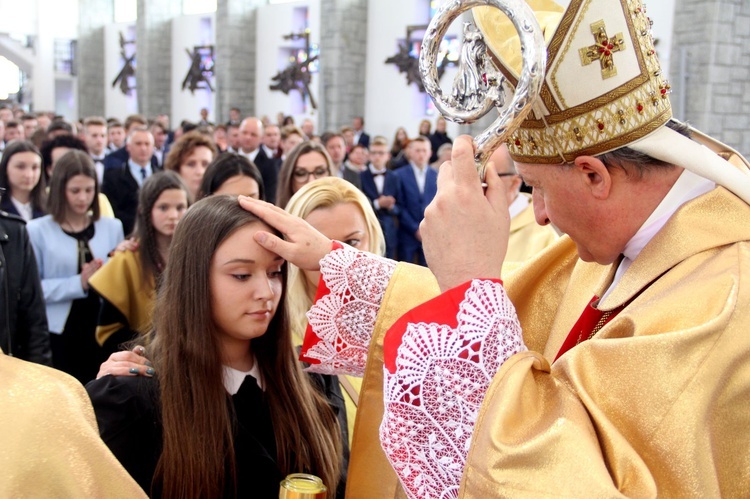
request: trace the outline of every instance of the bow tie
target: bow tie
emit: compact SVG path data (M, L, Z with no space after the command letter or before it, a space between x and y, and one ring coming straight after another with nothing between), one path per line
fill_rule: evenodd
M385 176L387 172L385 171L381 171L383 172L374 172L372 173L373 177Z

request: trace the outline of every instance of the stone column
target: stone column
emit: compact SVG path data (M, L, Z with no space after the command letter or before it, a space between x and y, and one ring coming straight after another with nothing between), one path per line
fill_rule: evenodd
M136 86L139 112L149 117L162 113L171 114L171 97L173 86L171 79L172 35L171 22L174 17L181 15L182 11L182 0L138 0L137 8L138 12L138 18L136 24Z
M224 122L228 119L230 107L240 107L243 116L253 116L255 112L256 60L256 8L266 4L266 0L217 0L216 23L215 71L216 81L216 107L215 114L217 122Z
M732 146L746 156L750 155L750 3L746 0L677 0L676 5L670 71L672 79L673 91L671 98L677 118L689 121L692 125ZM687 63L682 67L681 59Z
M320 72L320 85L322 96L320 100L319 131L335 130L344 125L350 125L354 117L364 115L365 105L365 73L367 48L367 0L321 0Z
M79 0L79 34L77 44L77 51L78 109L79 117L98 116L105 116L105 90L107 83L105 79L105 42L104 27L114 21L114 0Z

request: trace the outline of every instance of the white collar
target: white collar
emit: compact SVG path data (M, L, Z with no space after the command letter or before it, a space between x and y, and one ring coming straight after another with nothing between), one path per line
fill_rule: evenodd
M257 385L262 391L264 388L257 360L253 362L253 366L249 371L245 372L223 365L223 380L225 388L230 395L235 395L239 390L246 377L251 375L255 380Z
M626 245L623 251L623 258L618 268L612 283L602 297L602 301L614 290L621 277L644 248L663 227L679 208L686 203L712 190L717 186L714 182L685 169L665 197Z
M530 205L530 201L528 197L518 193L515 199L509 207L510 219L514 218L526 209Z

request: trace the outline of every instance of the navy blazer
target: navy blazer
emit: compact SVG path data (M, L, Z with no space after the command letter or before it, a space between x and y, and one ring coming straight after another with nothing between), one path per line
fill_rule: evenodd
M437 190L437 172L428 166L426 166L427 171L424 192L420 193L414 173L410 164L393 171L400 181L399 195L396 198L400 209L399 218L400 225L399 230L400 237L405 235L417 241L415 235L419 228L420 223L424 217L424 211L436 194Z
M123 147L110 153L104 158L103 163L105 171L111 169L116 169L123 163L127 163L129 159L129 154L125 145ZM152 170L156 172L159 167L158 160L156 156L152 154L151 161ZM166 159L167 151L164 154L164 160Z
M13 203L10 198L10 194L6 192L6 193L2 195L2 199L0 199L0 210L4 211L12 215L21 216ZM32 207L32 219L40 218L47 213Z
M376 184L371 170L368 168L360 173L361 189L370 201L374 209L374 201L381 195L397 197L400 183L399 179L395 172L391 170L386 170L383 187L383 192L378 193ZM389 212L394 215L398 213L398 205L396 205L390 210L380 209L375 211L378 215L385 214Z
M380 195L392 196L397 199L400 184L398 176L392 170L386 170L383 186L383 191L378 193L376 184L371 170L368 168L360 173L361 187L362 191L369 199L373 209L375 209L374 202ZM398 241L398 227L396 222L396 218L399 213L399 207L396 203L390 210L382 208L375 210L375 212L384 234L386 245L386 257L391 258L395 258Z

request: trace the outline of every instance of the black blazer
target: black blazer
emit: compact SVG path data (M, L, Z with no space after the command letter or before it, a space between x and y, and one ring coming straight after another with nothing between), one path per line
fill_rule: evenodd
M9 193L4 193L0 202L0 210L4 211L12 215L20 216L20 214L17 210L15 206L11 201ZM45 212L32 207L32 219L40 218L46 214Z
M112 206L115 215L122 223L125 236L127 236L133 231L138 203L139 191L140 189L138 184L131 174L127 160L117 168L105 169L104 174L101 191L106 195ZM155 173L161 169L152 163L152 171Z
M370 142L370 136L366 133L363 131L359 137L358 142L358 144L362 145L365 147L369 148Z
M267 202L271 203L275 203L275 196L277 188L277 180L279 167L281 160L268 157L261 146L255 159L254 163L261 174L264 184L264 190Z

